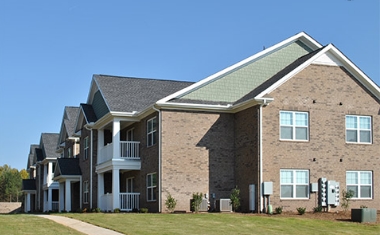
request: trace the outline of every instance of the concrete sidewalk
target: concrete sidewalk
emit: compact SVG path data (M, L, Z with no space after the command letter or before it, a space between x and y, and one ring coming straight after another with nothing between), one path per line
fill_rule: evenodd
M88 235L124 235L121 233L117 232L107 229L100 227L87 223L74 219L69 218L62 216L50 215L46 215L42 214L44 215L35 215L37 216L49 219L55 222L66 226Z

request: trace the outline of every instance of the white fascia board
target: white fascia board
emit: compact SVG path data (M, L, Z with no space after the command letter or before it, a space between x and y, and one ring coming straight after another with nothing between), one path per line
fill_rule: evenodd
M155 103L161 108L172 109L192 110L194 110L210 111L211 110L216 111L220 111L229 112L232 110L233 106L234 105L227 104L229 105L212 105L200 104L180 103L157 103L159 102Z
M380 90L378 86L365 74L332 44L329 44L319 52L315 55L282 78L275 83L271 86L256 96L256 99L262 99L264 95L271 92L280 86L292 77L304 69L311 64L315 60L321 56L329 52L333 55L340 61L341 61L343 65L358 81L370 91L380 100Z
M286 45L296 41L301 40L304 44L308 46L314 50L323 46L317 42L304 32L301 32L287 39L268 48L249 57L237 63L218 72L206 78L187 87L166 97L158 101L157 104L162 104L170 100L186 93L222 75L231 71L236 68L270 53Z

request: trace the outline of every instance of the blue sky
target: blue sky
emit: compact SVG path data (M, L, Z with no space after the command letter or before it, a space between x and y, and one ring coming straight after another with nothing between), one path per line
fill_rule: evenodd
M264 1L236 0L195 0L189 1L171 0L131 1L127 0L101 1L2 0L0 4L0 146L0 165L8 164L17 169L25 169L30 145L39 143L41 133L55 133L59 132L65 106L76 106L86 102L91 80L93 74L101 74L190 81L198 81L285 39L298 33L304 31L323 45L332 43L373 80L380 85L380 0L318 0L298 1L268 0Z

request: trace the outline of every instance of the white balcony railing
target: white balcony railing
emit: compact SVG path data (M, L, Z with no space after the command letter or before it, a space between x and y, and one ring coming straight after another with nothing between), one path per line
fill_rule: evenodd
M131 211L134 209L139 209L139 199L140 193L120 193L120 210L123 211Z
M120 141L120 157L123 159L139 159L140 157L139 152L139 148L140 142L136 141ZM102 163L110 160L116 157L114 156L113 151L113 143L110 143L100 149L100 152L99 163Z
M52 201L52 211L58 211L59 209L59 201Z

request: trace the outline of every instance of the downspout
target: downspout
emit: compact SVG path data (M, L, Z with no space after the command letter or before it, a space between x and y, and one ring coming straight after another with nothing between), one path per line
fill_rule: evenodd
M158 145L159 148L158 153L159 151L158 160L158 173L159 181L158 198L159 206L158 210L161 214L162 207L161 202L162 182L161 171L162 151L162 140L161 136L162 130L162 119L161 110L153 106L153 109L158 112L159 116L159 124L158 122L159 133L158 138L159 136Z
M262 186L263 181L262 178L263 180L262 174L263 176L262 165L263 154L262 147L262 110L263 104L260 104L259 111L259 160L260 164L259 166L260 170L259 172L260 186L259 184L260 192L260 210L258 211L262 212L263 206Z
M93 162L93 127L94 123L92 122L83 126L88 130L90 130L90 186L89 184L90 192L90 208L92 208L92 200L93 196L92 189L92 180Z

